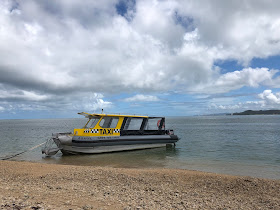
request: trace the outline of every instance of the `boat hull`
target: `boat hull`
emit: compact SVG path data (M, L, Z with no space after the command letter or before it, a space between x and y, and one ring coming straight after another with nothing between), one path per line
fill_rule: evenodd
M94 154L103 153L124 151L145 149L163 147L169 144L173 144L178 141L178 137L175 135L144 135L140 136L129 136L107 137L90 137L74 136L70 145L69 143L69 138L64 144L63 140L68 138L62 138L59 142L59 146L62 153L66 155L73 154Z
M68 145L62 147L61 152L65 155L86 154L94 154L109 153L113 152L130 151L135 150L150 149L155 148L164 147L167 145L165 144L144 144L140 145L124 145L108 146L104 146L88 147L84 147L66 146Z

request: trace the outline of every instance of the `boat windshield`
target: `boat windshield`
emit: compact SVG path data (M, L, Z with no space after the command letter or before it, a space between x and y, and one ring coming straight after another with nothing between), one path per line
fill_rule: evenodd
M85 128L94 128L95 126L98 122L101 117L94 117L90 119L89 119L87 123L84 127Z
M116 128L117 124L118 124L119 118L117 117L103 117L99 124L100 127L105 128Z

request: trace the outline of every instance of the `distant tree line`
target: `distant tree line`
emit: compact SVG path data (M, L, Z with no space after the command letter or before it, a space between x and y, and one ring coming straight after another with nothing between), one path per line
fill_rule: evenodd
M278 115L280 114L280 110L260 110L256 111L252 110L246 110L246 111L238 113L233 113L233 115Z

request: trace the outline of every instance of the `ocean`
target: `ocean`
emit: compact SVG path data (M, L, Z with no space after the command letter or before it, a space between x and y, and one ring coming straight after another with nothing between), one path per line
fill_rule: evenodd
M184 117L166 117L166 127L174 129L175 133L181 138L175 147L171 147L133 151L92 155L87 155L65 156L59 153L52 157L46 157L41 154L41 146L35 149L19 155L9 160L18 161L27 161L44 163L95 166L112 167L139 168L170 168L194 170L217 173L257 177L261 178L280 179L280 115L257 115L253 116L206 116ZM50 119L0 120L0 158L7 157L29 149L45 141L50 138L52 133L73 131L74 128L82 127L85 123L87 119L81 118L75 119Z

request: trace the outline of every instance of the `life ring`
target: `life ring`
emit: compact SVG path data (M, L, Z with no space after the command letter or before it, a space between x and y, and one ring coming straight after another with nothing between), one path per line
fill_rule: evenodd
M157 122L157 126L159 129L160 125L161 120L158 120ZM165 129L165 125L163 121L163 123L161 129Z

